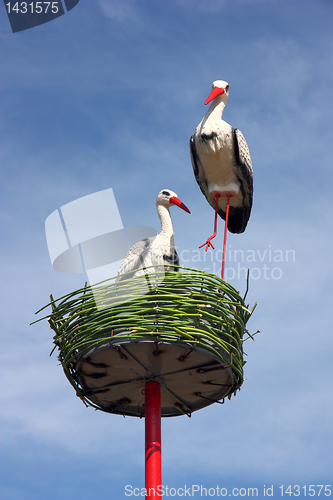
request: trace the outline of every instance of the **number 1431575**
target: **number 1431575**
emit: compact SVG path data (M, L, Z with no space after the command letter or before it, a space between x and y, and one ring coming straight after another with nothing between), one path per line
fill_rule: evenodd
M282 496L300 496L301 494L304 496L315 496L317 497L322 495L325 496L331 496L331 485L306 485L302 486L296 485L293 486L289 485L287 486L280 486L279 488Z
M27 13L47 13L48 11L54 13L58 13L59 9L59 1L54 1L50 2L46 1L41 2L40 0L35 2L16 2L12 7L10 2L7 3L6 6L8 14L12 12L24 14Z

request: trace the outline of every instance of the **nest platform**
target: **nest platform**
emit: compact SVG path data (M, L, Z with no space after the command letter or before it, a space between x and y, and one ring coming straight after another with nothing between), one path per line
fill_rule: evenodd
M65 374L77 394L86 405L110 413L142 417L145 413L144 384L150 380L157 380L161 386L161 416L190 415L195 411L230 397L240 388L243 382L243 342L251 336L245 327L254 309L250 311L244 300L233 287L215 275L196 270L180 267L177 273L155 272L118 282L110 280L94 286L82 288L56 300L51 297L52 314L40 319L47 319L55 333L54 344L59 350L59 358Z

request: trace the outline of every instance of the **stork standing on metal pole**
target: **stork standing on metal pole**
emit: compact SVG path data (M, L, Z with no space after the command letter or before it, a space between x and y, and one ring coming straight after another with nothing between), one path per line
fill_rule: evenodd
M233 233L242 233L245 229L251 213L253 190L253 175L251 158L247 144L243 135L239 130L234 128L222 119L222 114L229 96L229 84L223 80L218 80L213 83L213 89L204 104L211 104L206 114L196 129L194 134L190 139L190 145L191 159L195 177L200 188L209 203L215 210L215 220L214 233L202 246L206 245L206 252L210 246L214 247L211 241L216 235L217 219L217 214L226 221L224 241L224 248L222 266L222 280L224 271L226 236L228 230Z

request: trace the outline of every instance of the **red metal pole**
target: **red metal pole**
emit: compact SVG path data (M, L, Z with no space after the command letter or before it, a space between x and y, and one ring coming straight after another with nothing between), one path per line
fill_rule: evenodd
M148 381L145 385L145 477L146 499L156 498L160 498L162 493L161 488L162 481L161 474L161 406L160 383L156 381Z

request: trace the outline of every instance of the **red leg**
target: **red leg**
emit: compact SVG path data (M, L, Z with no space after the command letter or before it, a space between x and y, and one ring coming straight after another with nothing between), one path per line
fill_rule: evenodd
M200 246L198 247L201 248L206 245L205 251L207 251L210 245L214 250L214 247L212 243L211 244L211 239L215 238L217 233L217 218L218 204L218 200L220 196L218 193L215 197L216 198L215 213L214 230L214 234L208 238L206 242Z
M224 237L223 248L222 267L221 278L223 281L224 277L225 257L226 247L227 232L228 222L229 210L230 194L228 194L227 197L226 213L225 224Z

